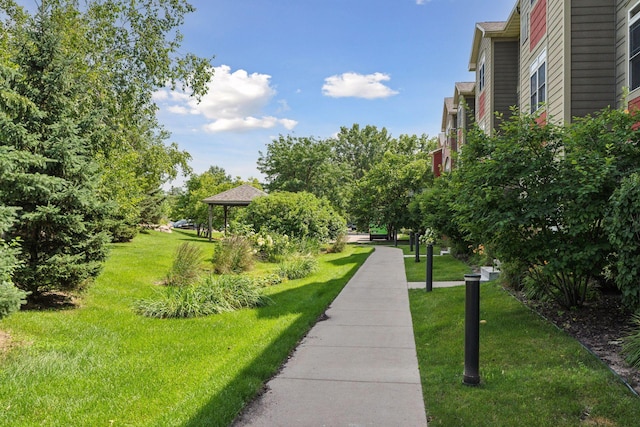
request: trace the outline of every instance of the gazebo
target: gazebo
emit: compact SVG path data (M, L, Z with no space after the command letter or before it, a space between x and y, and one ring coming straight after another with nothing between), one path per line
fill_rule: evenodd
M208 205L208 224L209 240L212 241L212 210L214 205L219 205L224 207L224 231L226 235L227 228L228 208L231 206L248 206L254 198L267 195L267 193L252 186L247 184L242 185L207 198L202 201Z

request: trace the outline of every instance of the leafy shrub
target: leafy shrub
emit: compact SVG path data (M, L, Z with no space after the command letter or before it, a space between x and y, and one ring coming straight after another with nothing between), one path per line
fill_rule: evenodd
M19 310L21 305L26 303L26 298L28 293L19 289L7 282L0 283L0 319L6 317L12 313Z
M624 179L611 198L611 213L606 220L606 227L609 234L609 239L617 256L615 280L617 286L621 290L624 302L629 306L636 309L640 307L640 288L638 284L640 280L640 271L637 267L640 262L640 220L640 175L636 173Z
M507 287L514 290L518 291L523 289L524 283L527 273L527 267L522 263L517 261L513 261L508 263L502 263L500 266L500 272L501 270L500 279L502 284Z
M249 277L236 275L215 277L210 275L199 284L180 287L167 287L154 298L136 301L134 308L138 313L148 317L163 318L184 318L197 317L237 310L243 308L257 307L266 305L271 301L262 294L259 286Z
M243 210L243 222L253 225L255 229L266 230L282 235L287 235L294 239L303 239L310 238L324 242L336 238L338 234L344 230L345 219L337 213L326 199L318 198L312 194L305 192L294 193L288 192L275 192L266 197L260 197L253 200L249 206Z
M291 241L288 236L263 230L251 237L258 256L262 260L271 262L275 262L279 260L284 256L292 252L293 246Z
M622 348L625 355L625 360L631 365L637 368L640 368L640 315L636 314L633 318L634 323L636 327L635 331L623 340Z
M293 280L303 278L317 271L319 267L317 259L309 255L297 255L286 261L281 262L278 266L278 273L281 277Z
M233 235L222 240L214 253L213 261L215 272L221 274L239 273L250 270L253 266L255 261L253 248L249 239L245 237L237 235Z
M195 283L199 278L201 269L200 264L202 260L202 250L195 245L188 243L183 243L177 248L172 267L166 279L166 284L174 286L185 286Z
M282 283L283 279L279 274L272 273L274 274L270 274L263 276L257 277L253 279L255 284L260 287L267 287L276 285Z

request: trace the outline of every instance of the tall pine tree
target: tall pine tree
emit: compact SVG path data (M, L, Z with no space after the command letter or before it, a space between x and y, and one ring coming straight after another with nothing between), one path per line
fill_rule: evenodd
M32 293L31 297L36 298L44 292L54 290L76 290L98 274L106 253L107 234L101 231L106 209L97 196L98 169L91 155L91 136L99 127L99 112L89 114L83 107L83 99L88 92L86 83L71 71L72 58L61 43L62 29L57 28L56 10L42 4L37 14L27 22L22 32L13 34L13 56L9 58L13 74L4 79L7 91L26 101L27 108L12 108L4 103L3 125L0 129L0 151L11 153L15 161L0 174L0 205L17 207L15 223L7 233L7 239L17 239L21 247L21 264L15 271L13 280L17 287Z

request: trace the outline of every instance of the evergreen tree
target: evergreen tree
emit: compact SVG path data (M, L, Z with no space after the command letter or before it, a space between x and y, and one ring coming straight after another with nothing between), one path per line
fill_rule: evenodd
M7 233L8 239L17 239L21 247L21 264L14 273L14 282L19 288L31 292L33 298L47 290L75 290L97 275L106 254L107 235L101 229L106 210L97 197L98 170L91 156L91 133L98 129L98 117L95 113L91 115L81 107L88 90L85 82L72 73L69 51L62 48L60 36L63 32L57 27L56 11L43 4L36 16L28 20L24 31L13 35L12 63L16 73L4 82L17 97L28 100L29 108L18 108L3 116L4 126L0 127L0 149L18 158L1 176L0 205L17 207L17 221Z

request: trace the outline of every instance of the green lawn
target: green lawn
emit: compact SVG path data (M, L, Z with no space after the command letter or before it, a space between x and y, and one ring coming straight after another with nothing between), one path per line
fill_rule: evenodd
M305 279L290 281L266 290L274 302L271 306L200 318L174 320L147 318L134 314L131 307L135 300L151 296L170 266L175 248L186 240L202 246L209 260L213 245L189 231L175 231L172 235L154 232L138 236L132 243L114 244L103 272L80 301L80 308L59 311L19 312L0 322L0 329L12 335L13 347L6 355L0 354L0 425L23 426L43 425L52 426L226 426L278 368L299 340L331 302L370 253L373 248L349 246L345 253L320 256L320 271Z
M433 281L460 281L464 280L464 275L471 273L471 269L463 262L448 254L446 255L433 256ZM415 263L415 257L408 258L404 258L406 276L408 282L426 282L426 256L423 254L420 258L420 263Z
M572 338L535 314L493 282L481 285L481 318L480 343L480 369L481 383L477 388L462 385L464 366L464 287L437 289L428 294L420 290L410 290L410 301L425 404L430 426L637 426L640 419L640 400L599 360Z

